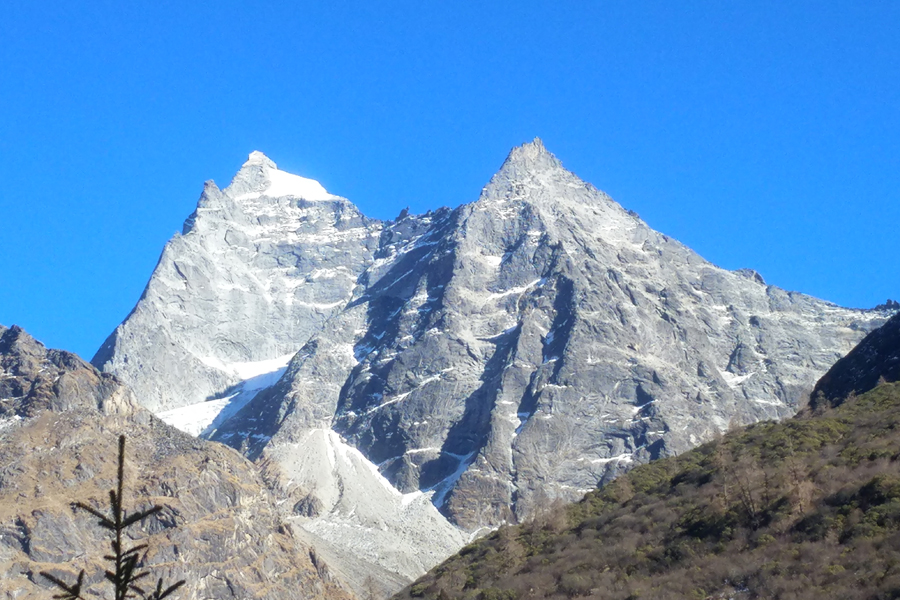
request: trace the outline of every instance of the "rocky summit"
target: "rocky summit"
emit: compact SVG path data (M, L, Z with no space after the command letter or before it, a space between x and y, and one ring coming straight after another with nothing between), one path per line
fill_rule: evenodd
M160 576L171 584L180 579L188 580L176 597L229 599L288 598L348 599L352 596L337 586L315 551L298 539L278 516L275 501L255 467L232 449L187 436L153 417L114 376L101 373L72 354L45 348L21 329L0 327L0 599L43 599L59 593L41 571L74 584L81 569L86 571L85 588L96 592L106 586L103 573L109 566L102 556L111 552L109 532L99 527L96 518L71 506L81 501L102 511L108 510L109 492L117 482L117 437L127 434L124 499L129 514L159 504L164 509L131 529L128 544L148 543L144 560L154 585Z
M327 550L332 568L359 585L373 574L400 583L418 576L484 529L529 518L555 499L571 501L636 464L682 452L736 425L791 416L804 402L817 379L868 332L887 320L890 310L854 310L772 286L753 270L726 271L666 236L569 171L537 140L514 149L475 202L384 222L366 218L349 201L329 194L316 182L283 172L265 156L254 152L226 189L207 183L195 212L167 245L138 305L98 351L92 363L132 386L142 404L176 427L238 448L261 468L273 494L282 499L296 534Z

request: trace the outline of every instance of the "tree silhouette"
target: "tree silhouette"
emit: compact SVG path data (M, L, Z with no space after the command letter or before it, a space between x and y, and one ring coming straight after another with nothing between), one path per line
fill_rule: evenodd
M110 531L113 538L111 542L112 554L103 557L113 564L112 570L105 570L105 578L114 585L114 600L123 600L140 597L146 600L161 600L168 597L185 583L185 579L163 589L163 579L159 579L154 590L147 592L136 583L149 575L148 571L142 569L141 552L147 548L147 544L140 544L127 549L123 542L123 534L127 528L162 510L163 506L155 505L148 509L130 514L123 507L124 464L125 436L121 435L119 441L117 490L109 490L111 517L82 502L75 502L73 506L89 513L98 518L100 526ZM87 600L83 594L85 570L81 570L75 583L70 584L45 571L40 574L63 591L53 597L62 600Z

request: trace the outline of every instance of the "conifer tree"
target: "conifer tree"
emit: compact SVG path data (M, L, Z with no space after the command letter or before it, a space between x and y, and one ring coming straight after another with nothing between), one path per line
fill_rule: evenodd
M149 575L149 571L143 570L141 552L147 548L147 544L140 544L127 549L122 536L127 528L162 510L163 506L155 505L148 509L128 514L123 505L125 435L121 435L119 439L117 488L109 491L111 517L106 515L83 502L76 502L73 506L89 513L98 518L100 526L110 531L112 554L103 557L112 564L111 569L105 571L105 577L114 587L114 600L126 600L130 598L142 598L146 600L161 600L168 597L187 582L183 580L164 588L162 577L158 580L154 590L146 591L136 583ZM53 597L62 600L87 600L84 595L84 583L85 571L81 570L75 583L70 584L45 571L40 574L58 587L62 592Z

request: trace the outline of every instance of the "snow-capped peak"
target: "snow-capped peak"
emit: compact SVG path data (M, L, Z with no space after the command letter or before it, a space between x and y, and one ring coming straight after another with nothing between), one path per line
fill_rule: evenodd
M276 164L263 153L259 151L252 151L227 190L237 200L254 199L263 196L274 198L291 196L311 201L329 200L336 199L335 195L329 194L319 182L283 171L278 169Z
M277 165L262 152L255 150L250 153L246 162L241 166L244 168L254 166L264 166L273 169L277 169Z

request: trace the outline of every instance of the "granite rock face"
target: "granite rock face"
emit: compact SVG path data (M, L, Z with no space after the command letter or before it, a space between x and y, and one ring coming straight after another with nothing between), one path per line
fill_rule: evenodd
M604 194L567 171L538 141L515 149L475 203L417 218L411 216L385 225L374 264L361 277L362 291L294 356L279 384L260 394L214 436L228 443L251 439L247 451L253 456L293 444L309 427L331 427L366 455L400 491L431 490L433 501L453 523L471 531L529 517L550 499L572 500L632 464L683 451L734 425L789 416L797 410L822 372L886 317L882 314L848 309L768 285L753 271L728 272L714 266L683 245L655 231Z
M109 533L97 526L94 517L71 508L72 501L86 501L105 511L108 507L108 490L115 487L118 434L127 433L125 507L136 510L157 503L165 509L130 531L149 544L146 561L152 575L173 582L184 577L188 584L178 594L184 598L350 598L349 594L337 587L323 565L315 566L309 547L297 540L277 516L272 497L254 466L230 449L188 436L162 423L139 405L132 394L111 375L102 374L72 354L44 348L19 328L0 329L0 598L47 598L57 592L38 572L46 570L72 582L83 568L93 589L103 589L103 554L109 553Z
M368 500L383 480L360 477L328 457L354 448L398 492L400 504L379 503L380 524L403 531L452 524L468 532L528 518L553 499L573 500L632 465L688 449L733 425L786 417L798 409L819 377L869 331L885 321L890 312L853 310L769 285L754 270L724 271L661 233L570 172L536 140L515 149L474 203L380 223L353 216L352 236L330 236L343 254L309 268L296 261L281 281L302 280L305 298L338 303L325 312L297 311L282 325L298 334L277 348L266 340L280 318L278 295L266 295L250 285L261 278L253 261L272 247L296 257L323 251L322 246L298 246L293 229L328 226L286 213L278 240L247 235L249 251L222 253L215 267L196 261L198 287L189 288L170 275L178 261L191 262L196 225L206 214L200 209L188 233L170 242L141 302L94 360L139 390L148 388L188 346L196 356L237 346L271 346L239 354L215 354L217 361L274 360L283 352L297 351L277 380L211 423L202 435L229 444L266 467L277 493L288 498L304 531L354 552L366 551L374 564L394 572L405 560L383 560L385 541L374 539ZM144 401L155 408L195 403L199 385L211 396L225 394L232 380L216 382L204 372L163 378L167 400ZM291 206L291 198L260 197L248 208L235 184L246 179L247 164L219 200L218 241L236 213L252 221L252 210ZM255 314L275 315L267 330L243 331L259 319L239 320L231 287L244 287ZM402 534L389 547L412 556L436 538ZM155 331L189 331L178 344L147 345ZM302 268L346 272L346 285L336 292L332 279L315 278ZM414 498L424 497L447 519L443 525ZM423 508L416 516L404 512L409 505Z
M317 182L279 171L274 163L260 153L253 153L226 189L220 191L213 182L207 182L195 212L185 222L182 233L169 241L136 308L105 342L91 362L99 369L115 373L130 385L143 405L156 413L198 402L235 395L243 381L281 367L329 317L339 312L351 298L359 275L371 261L381 225L363 216L350 202L327 193Z

